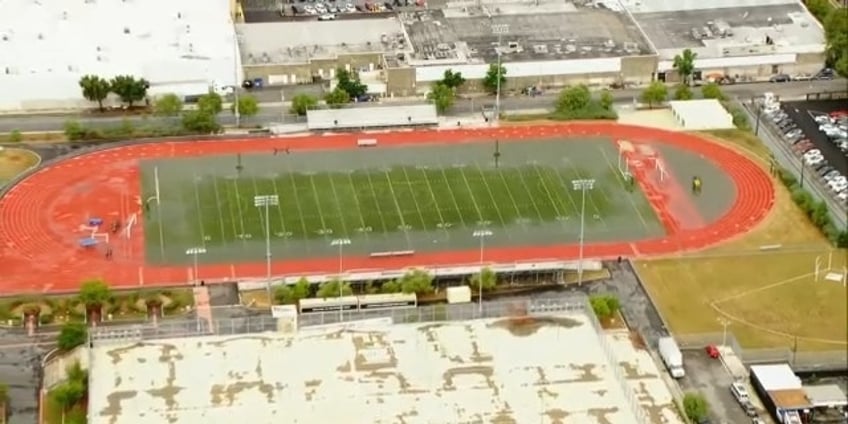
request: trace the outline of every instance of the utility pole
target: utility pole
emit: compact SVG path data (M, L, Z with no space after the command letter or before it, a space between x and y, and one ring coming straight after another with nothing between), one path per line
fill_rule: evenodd
M234 98L233 111L236 127L240 127L239 95L240 82L239 81L239 66L240 62L238 41L239 39L237 31L234 26L233 41L233 53L234 73L233 77L234 79L233 88Z
M254 206L258 208L264 208L266 247L266 290L269 302L272 302L271 282L272 278L271 260L272 256L270 241L270 230L269 207L279 205L279 195L258 195L254 197Z
M479 230L475 230L472 235L480 240L480 244L479 265L480 265L478 277L478 314L480 318L482 318L483 308L483 297L482 295L483 291L482 280L484 265L483 267L484 259L484 253L485 239L493 235L493 231L486 229Z
M497 81L496 92L495 115L494 119L499 122L500 112L501 81L502 77L502 51L501 47L502 41L502 35L509 33L509 26L506 24L492 24L492 32L498 36L497 55Z
M344 238L339 238L331 241L331 246L337 246L339 255L338 256L338 270L339 278L338 276L339 292L339 301L343 296L343 291L344 283L341 278L343 271L343 251L344 247L352 243L350 239ZM339 308L339 323L343 322L343 307L340 303Z
M594 179L578 179L576 180L572 180L572 186L575 191L581 191L580 229L579 242L578 282L578 286L582 285L583 277L583 271L585 236L585 211L586 195L587 191L593 190L595 181Z

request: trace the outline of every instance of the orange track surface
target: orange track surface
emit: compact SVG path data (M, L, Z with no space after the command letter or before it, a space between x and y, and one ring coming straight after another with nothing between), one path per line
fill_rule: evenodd
M693 230L679 224L687 217L674 217L674 203L681 201L674 194L650 193L650 202L669 231L665 237L620 243L590 243L585 246L585 258L631 257L668 254L701 249L748 231L765 217L775 202L771 178L761 167L734 151L693 135L611 123L568 123L570 124L446 131L405 131L375 134L344 134L285 138L153 143L107 149L72 158L43 168L14 186L0 200L0 294L74 291L83 279L100 277L117 287L160 286L186 284L191 279L189 266L154 266L146 264L144 257L142 222L137 223L131 240L112 236L113 259L106 259L100 250L79 248L77 240L88 235L79 227L90 217L102 217L106 224L118 217L125 222L129 214L139 212L139 160L150 158L185 157L270 151L275 148L288 148L292 150L353 149L359 137L376 138L381 145L463 142L496 138L505 142L519 142L524 138L583 136L601 136L654 144L663 143L691 151L712 162L731 177L736 186L736 197L730 209L719 219ZM397 269L412 266L443 266L476 263L480 251L474 250L417 253L408 257L378 258L350 255L343 260L348 270ZM576 243L557 246L489 247L485 253L487 262L509 263L545 259L574 259L579 251ZM199 267L199 276L208 281L258 278L265 275L265 263L258 261L254 263L204 264ZM338 263L337 256L297 260L283 260L273 263L274 275L301 275L322 272L334 272ZM636 175L641 187L646 187L644 176Z

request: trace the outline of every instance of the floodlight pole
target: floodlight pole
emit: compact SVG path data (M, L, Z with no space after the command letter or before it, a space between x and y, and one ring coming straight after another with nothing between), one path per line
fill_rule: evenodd
M584 248L585 240L585 213L586 193L594 188L595 179L580 179L576 180L572 180L572 189L581 191L580 229L579 242L578 280L578 286L582 285L583 277Z
M479 238L480 242L479 263L480 267L478 277L478 309L479 317L482 318L483 306L483 301L482 292L483 294L482 280L484 257L484 253L485 239L493 235L493 231L486 229L482 229L480 230L476 230L472 233L473 237Z
M189 255L193 257L193 268L194 284L196 285L199 280L198 273L198 255L207 253L205 247L194 247L186 250L186 255Z
M254 206L258 208L264 208L266 247L266 290L269 302L272 302L271 283L272 276L271 263L272 255L270 243L270 230L269 207L279 205L279 195L258 195L254 197Z
M234 81L233 86L234 98L233 111L236 127L240 129L239 91L239 61L238 34L234 26L233 45Z
M339 276L338 280L339 288L339 301L343 296L343 291L344 283L341 279L343 272L343 252L344 246L352 244L351 239L343 238L331 240L331 246L337 246L339 254L338 271ZM343 319L343 307L340 302L339 309L339 322L341 323Z
M505 24L498 24L496 25L492 25L492 32L498 36L497 57L497 70L496 93L495 114L495 118L499 123L500 111L501 80L502 78L502 62L501 45L502 35L509 32L509 26Z
M732 323L728 320L722 317L721 316L718 320L718 321L723 327L722 347L726 347L727 345L727 330L728 326Z

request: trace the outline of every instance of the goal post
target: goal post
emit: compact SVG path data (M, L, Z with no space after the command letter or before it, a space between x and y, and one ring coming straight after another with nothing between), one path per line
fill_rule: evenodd
M160 186L159 175L158 166L157 166L155 167L154 168L154 181L155 197L157 204L157 206L161 204L160 197Z
M131 239L132 230L134 225L136 224L137 218L137 214L133 213L128 220L124 232L125 230L125 238L127 239Z

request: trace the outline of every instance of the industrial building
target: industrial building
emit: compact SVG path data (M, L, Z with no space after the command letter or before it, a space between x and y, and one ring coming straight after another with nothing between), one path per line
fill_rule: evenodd
M581 311L532 317L400 324L389 318L352 322L345 325L279 326L278 332L139 341L135 340L95 342L90 354L89 422L94 424L117 422L149 423L176 422L232 423L234 416L246 422L330 423L335 422L358 423L395 422L418 423L445 422L557 422L563 418L582 423L678 423L670 393L660 378L647 353L636 353L626 332L617 342L608 341L593 318ZM626 349L632 353L612 363L609 354Z
M60 109L91 107L91 103L83 99L79 83L81 76L90 74L108 78L123 74L146 79L150 84L149 94L174 93L183 95L202 94L211 88L231 86L241 81L240 65L231 17L229 0L185 0L177 2L163 0L121 1L70 0L57 3L32 0L2 0L0 7L0 111Z
M845 394L837 384L804 386L788 364L774 364L750 366L750 379L754 389L771 415L780 424L798 424L817 421L826 422L843 422L848 416L848 401Z

